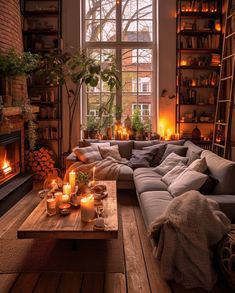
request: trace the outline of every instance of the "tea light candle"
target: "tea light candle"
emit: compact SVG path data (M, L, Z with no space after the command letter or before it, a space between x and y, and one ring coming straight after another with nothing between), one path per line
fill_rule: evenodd
M94 218L95 214L94 199L93 195L90 195L90 196L82 198L81 201L81 220L85 222L88 222Z
M76 178L76 173L72 170L73 171L69 172L69 183L71 186L71 192L75 192L75 188Z
M71 193L71 186L68 182L66 185L63 185L63 194L65 194L70 195Z
M52 198L47 199L46 202L47 214L50 216L52 216L56 214L56 199L52 197Z

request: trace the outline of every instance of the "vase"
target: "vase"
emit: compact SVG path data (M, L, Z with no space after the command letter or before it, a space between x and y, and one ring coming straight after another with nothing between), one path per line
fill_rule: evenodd
M200 140L201 136L201 132L198 128L197 126L193 129L192 134L192 138L196 140Z
M108 140L112 140L112 127L107 127L106 131L107 137Z

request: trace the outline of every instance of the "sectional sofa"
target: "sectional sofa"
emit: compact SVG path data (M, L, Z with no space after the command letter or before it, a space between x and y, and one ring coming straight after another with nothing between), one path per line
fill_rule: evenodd
M118 144L121 157L125 158L129 160L132 154L132 150L140 150L146 147L161 143L168 144L175 144L183 146L186 148L186 157L190 157L192 154L196 154L202 158L205 158L209 173L218 180L216 185L211 194L206 194L207 197L213 199L219 203L221 209L230 219L235 224L235 162L223 159L212 152L201 148L189 141L177 141L161 142L157 140L151 141L110 141L111 146ZM118 189L135 189L147 228L155 218L163 213L169 204L173 197L168 190L168 186L161 180L162 176L153 167L133 169L125 165L121 167L119 177L117 181L117 185ZM69 167L70 165L78 160L73 152L66 158L66 167ZM79 147L89 146L91 142L99 142L96 140L84 140L79 143Z

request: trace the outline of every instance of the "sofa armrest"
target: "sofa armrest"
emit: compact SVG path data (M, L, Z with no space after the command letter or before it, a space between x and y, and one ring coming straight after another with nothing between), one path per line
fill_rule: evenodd
M68 154L70 155L66 157L66 169L67 169L74 163L78 161L78 160L74 152L70 153L72 154Z

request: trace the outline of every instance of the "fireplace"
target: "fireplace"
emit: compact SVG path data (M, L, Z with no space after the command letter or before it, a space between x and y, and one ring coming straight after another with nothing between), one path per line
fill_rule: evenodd
M19 131L14 131L16 132L12 132L9 134L4 134L0 135L0 186L4 184L15 177L16 176L21 173L21 132Z

